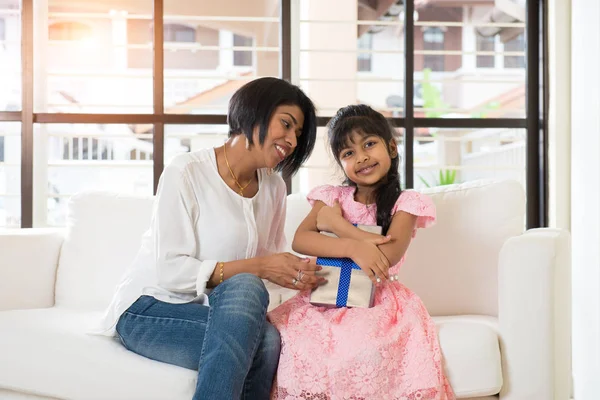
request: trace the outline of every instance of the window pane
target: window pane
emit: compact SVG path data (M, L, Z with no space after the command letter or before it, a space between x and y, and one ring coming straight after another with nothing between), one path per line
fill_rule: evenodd
M35 159L36 164L47 162L47 182L35 182L36 187L47 187L47 223L51 226L61 226L65 224L66 208L68 200L72 195L84 190L98 190L137 195L153 195L153 158L152 127L115 124L37 124L35 128L36 146L47 146L47 160Z
M423 68L433 71L445 71L445 55L441 54L434 54L438 52L441 52L445 49L446 39L444 31L440 28L436 27L431 27L423 30L423 50L431 52L429 54L425 54L423 58Z
M507 179L519 181L525 189L526 131L522 129L508 129L504 128L488 129L454 129L420 128L415 131L414 150L414 180L416 188L462 183L473 180L486 179L503 180Z
M477 52L495 52L495 36L487 37L480 35L482 34L477 33ZM476 68L494 68L495 64L495 55L477 55L476 64Z
M233 66L252 66L252 51L244 51L234 50L234 57ZM240 35L234 34L233 41L234 47L252 47L253 43L252 37L248 37Z
M179 24L195 31L194 41L169 41L165 35L164 72L165 79L164 96L165 113L178 114L226 114L228 102L234 92L247 82L258 77L269 76L280 76L279 67L279 2L266 2L257 0L237 1L221 1L205 0L195 1L165 0L164 24Z
M340 185L344 182L345 178L344 172L338 164L336 160L331 154L327 141L327 130L324 126L317 129L318 136L314 151L310 158L300 169L297 175L293 178L292 187L294 193L307 193L316 186L327 184ZM396 140L398 144L400 163L399 167L402 187L404 187L405 180L404 173L404 144L403 129L396 128Z
M177 155L188 152L213 147L218 147L224 144L227 139L228 129L228 125L194 125L165 125L165 166Z
M443 118L523 118L525 114L525 93L526 75L524 60L524 41L522 33L525 26L525 5L521 2L515 6L522 15L522 21L510 16L499 1L496 6L467 0L449 2L428 2L426 6L416 4L414 40L415 53L414 64L415 91L421 94L420 104L415 101L414 117Z
M183 43L188 42L194 43L196 40L196 30L192 27L187 26L180 24L170 23L164 24L164 41L167 42Z
M368 52L359 52L357 55L357 72L371 72L372 68L372 53ZM358 38L358 50L371 51L373 50L373 33L367 32Z
M19 228L21 224L21 162L21 124L17 122L0 122L0 228Z
M22 109L21 102L21 2L18 0L0 2L0 107L0 111L18 111Z
M524 33L520 33L514 38L504 43L504 48L505 52L522 53L525 51L525 38ZM525 56L506 55L504 58L504 64L505 68L509 68L524 69L526 65L525 62Z
M322 1L318 0L303 0L300 5L299 23L300 27L299 50L292 49L292 58L299 54L299 59L292 65L299 65L299 84L315 102L320 116L332 116L339 108L349 104L362 103L368 104L389 117L402 115L404 104L404 48L399 17L403 7L396 5L380 12L360 3L355 10L348 6L345 0ZM371 21L380 19L384 24L357 24L357 16L359 21Z
M36 13L34 38L36 59L35 111L55 113L151 113L153 109L152 82L152 65L139 65L136 52L141 48L151 52L152 45L151 30L152 1L138 1L118 4L112 1L74 1L66 3L58 0L48 0L48 13ZM134 21L143 21L139 25Z

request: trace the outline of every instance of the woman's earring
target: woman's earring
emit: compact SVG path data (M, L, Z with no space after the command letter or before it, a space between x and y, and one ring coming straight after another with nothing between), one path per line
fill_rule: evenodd
M250 142L247 136L246 139L246 150L249 150L250 148Z

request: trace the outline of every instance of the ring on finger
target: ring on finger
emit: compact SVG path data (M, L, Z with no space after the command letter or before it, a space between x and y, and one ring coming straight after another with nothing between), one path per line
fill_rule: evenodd
M296 280L298 281L302 281L302 277L304 276L304 272L302 270L298 270L298 272Z
M293 278L292 281L292 285L295 286L297 285L298 281L296 278Z

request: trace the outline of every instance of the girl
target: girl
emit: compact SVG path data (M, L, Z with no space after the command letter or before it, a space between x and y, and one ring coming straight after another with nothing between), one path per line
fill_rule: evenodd
M329 308L312 306L309 302L310 291L303 291L268 314L269 319L281 333L282 349L272 398L284 400L299 399L390 399L450 400L456 398L444 374L436 327L420 299L395 279L416 228L431 226L435 219L435 207L428 197L413 191L400 192L399 159L392 129L383 116L366 105L352 105L340 109L329 125L329 143L332 152L347 178L344 186L322 186L311 191L308 196L313 208L297 230L293 244L294 251L311 256L352 258L377 286L373 308ZM384 238L359 230L352 223L382 226ZM334 232L339 238L324 237L319 231Z

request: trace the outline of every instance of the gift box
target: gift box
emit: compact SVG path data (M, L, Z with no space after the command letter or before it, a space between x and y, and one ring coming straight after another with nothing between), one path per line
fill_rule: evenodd
M323 268L319 274L325 277L327 282L313 290L310 297L310 303L319 306L346 307L357 307L368 308L372 307L375 290L375 286L369 277L360 268L354 261L348 258L330 258L318 257L317 264ZM355 225L360 229L377 234L381 234L381 226ZM320 232L329 236L336 237L335 235L327 232Z

